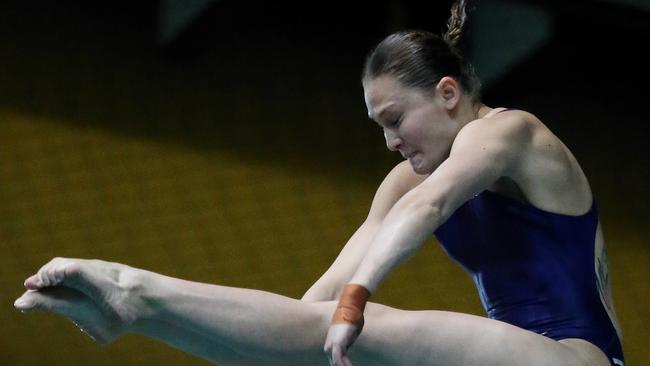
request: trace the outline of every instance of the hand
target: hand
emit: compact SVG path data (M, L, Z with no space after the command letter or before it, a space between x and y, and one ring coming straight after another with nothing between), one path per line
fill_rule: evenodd
M336 324L332 324L329 328L324 348L331 366L353 366L347 356L347 351L357 338L360 332L358 327L352 324L346 323L340 323Z
M24 285L28 289L13 305L22 312L35 311L46 311L61 314L70 320L95 341L102 344L111 343L131 325L137 317L137 296L132 296L135 286L136 270L124 265L97 260L55 258L45 265L35 274L26 279Z

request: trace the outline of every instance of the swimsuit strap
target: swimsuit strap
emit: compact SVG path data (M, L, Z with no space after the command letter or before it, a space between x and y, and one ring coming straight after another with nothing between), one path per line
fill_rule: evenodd
M499 113L510 110L509 108L499 107L493 109L484 116L482 117L484 118L488 118L493 116Z

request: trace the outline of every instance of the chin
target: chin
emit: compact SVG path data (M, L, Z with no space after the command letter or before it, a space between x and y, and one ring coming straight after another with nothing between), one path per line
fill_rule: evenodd
M418 155L416 160L409 160L412 168L415 173L421 175L429 175L433 173L442 163L444 159L440 161L435 160L423 159L423 155Z
M426 169L417 167L413 167L414 172L419 175L428 175L432 173L433 171L433 169Z
M427 175L432 173L435 169L428 166L421 161L414 162L410 161L411 166L413 170L416 174L423 175Z

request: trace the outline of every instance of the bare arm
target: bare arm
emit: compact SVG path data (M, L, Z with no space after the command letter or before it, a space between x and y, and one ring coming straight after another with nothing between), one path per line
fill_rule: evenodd
M423 182L400 198L388 213L362 261L350 282L361 285L371 292L375 291L386 275L400 263L415 253L426 239L460 206L474 195L486 189L502 176L511 176L519 167L531 137L530 126L518 116L487 122L480 119L465 126L456 138L449 157Z
M460 206L472 196L487 188L503 176L512 176L519 167L530 141L531 129L527 122L517 117L486 120L477 120L466 125L456 136L449 156L429 177L398 200L386 216L354 275L344 289L331 321L324 347L332 365L350 365L346 352L360 333L364 324L363 312L369 297L376 290L383 280L396 266L416 252L427 238Z
M330 267L320 278L305 294L302 298L303 301L325 301L338 299L343 286L352 278L375 235L379 230L382 222L394 204L407 192L425 179L425 176L416 175L409 166L408 162L404 161L391 170L379 187L375 195L367 218L348 241L336 259Z

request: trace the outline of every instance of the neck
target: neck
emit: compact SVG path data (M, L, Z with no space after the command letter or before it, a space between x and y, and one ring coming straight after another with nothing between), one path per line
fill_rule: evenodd
M472 103L472 102L466 100L461 102L458 107L457 114L457 119L460 123L461 128L470 122L484 117L488 113L493 109L485 105L481 102Z
M475 119L479 119L483 118L494 109L492 108L487 106L480 102L474 105L475 111Z

